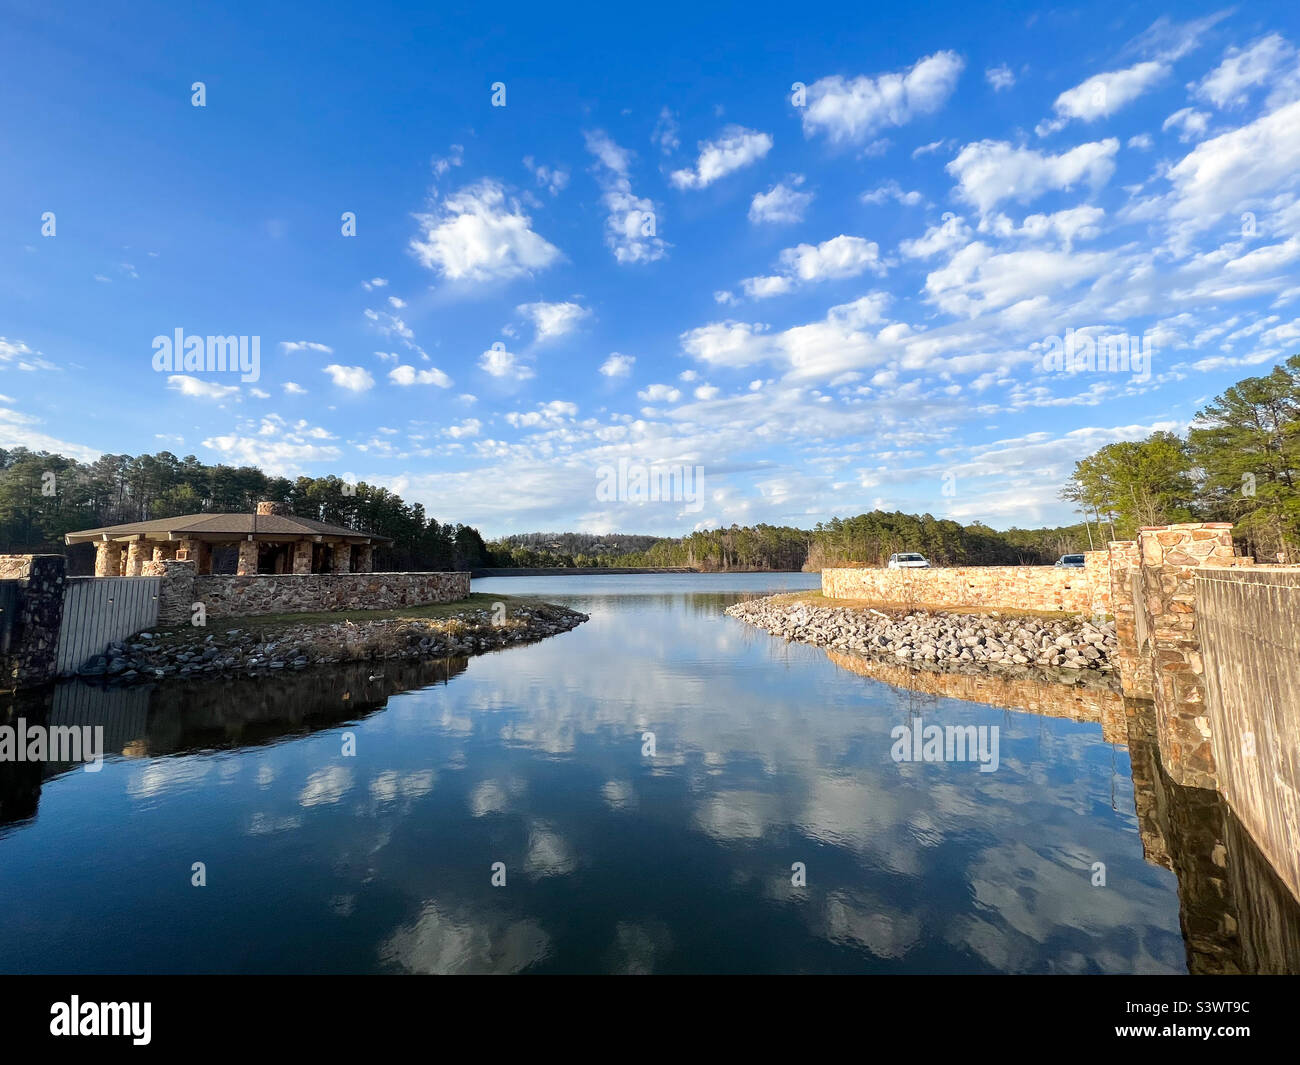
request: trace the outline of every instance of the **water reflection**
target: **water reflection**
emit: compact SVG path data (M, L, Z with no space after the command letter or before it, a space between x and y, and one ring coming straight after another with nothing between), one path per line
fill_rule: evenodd
M778 641L721 615L740 594L814 584L815 576L707 578L568 578L474 582L476 590L548 595L592 614L591 622L552 640L467 661L343 668L242 682L108 691L61 685L36 709L52 720L104 724L118 755L99 774L0 767L0 899L22 918L0 925L0 957L11 971L515 972L520 971L785 971L964 972L1299 971L1296 908L1220 802L1169 784L1145 744L1141 710L1100 689L1043 689L984 678L927 676ZM1003 758L996 774L966 765L896 764L889 758L891 727L917 713L949 723L1000 725ZM209 888L189 887L190 863L208 863ZM1107 863L1108 887L1090 885L1093 862ZM792 863L807 866L807 886L791 884ZM491 886L494 862L505 863L506 885ZM656 756L643 756L644 733L654 732ZM355 755L343 754L343 734L355 736Z

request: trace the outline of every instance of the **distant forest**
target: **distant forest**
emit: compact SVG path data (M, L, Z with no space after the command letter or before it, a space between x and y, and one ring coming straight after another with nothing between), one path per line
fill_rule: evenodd
M105 455L89 465L61 455L18 448L0 451L0 553L64 552L63 535L71 531L201 512L251 512L260 499L287 502L295 515L392 537L395 543L375 550L375 568L385 570L466 570L489 565L491 560L479 531L466 525L439 522L427 516L421 504L409 504L384 488L361 483L352 487L337 477L290 479L270 476L252 466L205 465L192 455L181 459L167 451L152 455ZM67 549L71 573L93 572L93 546L80 544Z
M922 516L878 511L819 524L810 530L764 524L699 531L682 538L664 538L578 534L531 534L492 541L487 546L497 567L688 567L705 571L818 570L825 566L848 564L883 565L897 551L919 551L935 564L1049 564L1064 554L1089 549L1088 531L1084 524L1064 528L997 532L983 525L962 526L957 522Z

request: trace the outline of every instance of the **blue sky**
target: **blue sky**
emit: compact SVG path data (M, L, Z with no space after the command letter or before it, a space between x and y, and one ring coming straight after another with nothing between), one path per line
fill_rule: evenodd
M0 0L0 443L76 455L166 450L293 475L334 473L388 486L441 519L474 523L487 535L557 528L674 534L735 521L802 525L880 507L1006 526L1072 521L1057 493L1077 460L1106 443L1184 427L1207 398L1300 350L1300 22L1290 4L1062 7L943 5L877 11L858 5L613 8L496 4L450 13L407 4L231 5L76 5ZM260 376L154 370L154 337L184 334L260 337ZM601 471L623 459L634 468L701 468L700 498L651 503L601 497ZM1076 337L1119 337L1151 359L1139 368L1056 370L1043 355L1073 330Z

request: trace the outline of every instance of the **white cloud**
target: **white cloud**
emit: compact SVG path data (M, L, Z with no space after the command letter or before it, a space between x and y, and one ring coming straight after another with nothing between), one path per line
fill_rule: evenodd
M1179 110L1170 115L1162 124L1162 132L1175 128L1178 132L1180 141L1185 142L1198 139L1204 135L1208 127L1210 117L1208 113L1197 111L1190 107Z
M613 352L599 368L599 373L607 377L614 378L629 376L636 359L636 357Z
M957 179L959 196L982 211L987 211L1006 198L1026 203L1051 190L1068 190L1083 182L1095 188L1105 184L1115 169L1114 158L1119 148L1118 139L1110 138L1102 141L1082 144L1059 155L1052 155L1000 141L984 140L966 145L945 169Z
M420 369L407 365L400 365L389 371L388 376L393 383L403 387L408 387L414 385L432 385L442 388L449 388L453 383L452 379L440 370L436 368Z
M431 168L435 178L442 178L452 167L459 167L463 165L464 147L459 144L451 144L448 157L436 157L431 160Z
M874 190L862 193L860 199L864 204L880 205L891 199L904 206L917 206L925 203L925 197L917 190L908 191L903 189L896 180L891 179Z
M372 291L378 288L386 287L389 283L387 279L379 277L375 277L368 281L362 282L362 287L367 291Z
M653 202L647 198L637 197L632 190L629 174L631 155L612 141L602 130L585 134L588 151L597 158L597 179L602 189L602 199L607 211L605 230L607 243L619 263L653 262L666 256L668 245L657 235L658 223Z
M751 299L763 299L788 293L794 290L794 282L787 276L779 275L748 278L742 281L741 286L746 296Z
M671 181L678 189L703 188L732 172L752 164L765 156L771 149L773 143L771 135L737 126L729 126L717 139L699 143L700 154L695 168L675 171L670 176Z
M989 85L996 91L1003 91L1014 86L1016 79L1014 73L1005 62L997 67L986 68L985 78Z
M542 342L571 333L579 322L590 314L590 310L572 302L534 302L518 306L517 311L532 321L536 334L535 341Z
M0 337L0 368L11 367L22 371L49 370L55 368L53 364L42 358L40 353L30 348L25 342L18 340L11 341L4 337Z
M670 385L664 384L653 384L637 393L639 399L649 403L660 402L675 403L682 397L679 390Z
M538 185L548 191L551 196L555 196L567 186L570 176L566 169L536 163L531 155L523 158L523 164L533 175Z
M1169 215L1191 229L1204 229L1228 212L1237 212L1252 198L1271 194L1300 183L1300 100L1261 117L1254 122L1200 143L1179 162L1169 169L1167 176L1173 187Z
M817 245L803 244L784 250L780 256L781 274L743 279L741 286L746 296L752 299L761 299L786 294L794 290L797 284L846 279L858 276L870 269L882 274L885 270L879 259L879 245L859 237L841 235ZM719 303L729 303L731 299L720 299L714 294Z
M515 354L500 346L488 349L483 352L479 361L479 367L493 377L520 381L532 378L535 374L530 367L520 362Z
M374 386L374 377L362 367L332 364L324 367L323 371L330 376L335 386L358 393L367 391Z
M307 389L292 381L288 381L283 384L283 389L287 394L294 395L302 395L307 394Z
M314 353L329 354L334 353L332 348L322 343L305 341L298 341L294 342L281 342L279 346L283 354L290 355L305 351Z
M755 194L748 212L749 220L754 223L796 223L802 221L807 209L814 197L814 193L797 190L805 181L803 175L795 175L786 182L776 184L767 191Z
M237 385L222 385L214 381L183 375L173 375L168 378L167 387L187 397L210 399L225 399L240 393Z
M855 277L870 269L880 269L878 244L866 239L843 234L817 245L803 244L783 251L780 258L783 266L789 275L801 281L810 282Z
M1300 78L1296 49L1276 32L1257 40L1245 48L1229 48L1220 64L1192 87L1194 95L1220 109L1240 108L1248 101L1251 90L1270 85L1280 78L1290 82L1293 89Z
M1091 122L1111 115L1156 85L1170 73L1170 67L1163 62L1143 61L1125 69L1097 74L1058 96L1054 104L1054 109L1059 119L1051 125L1056 128L1073 119Z
M902 126L917 116L936 112L953 92L965 62L953 51L942 51L921 59L906 72L881 74L873 78L865 75L849 79L837 75L820 79L807 88L807 106L803 108L802 121L805 135L823 134L834 144L861 144L881 129Z
M481 430L482 424L478 419L465 419L459 423L448 427L444 432L448 436L454 439L460 439L478 436Z
M411 249L422 265L453 281L490 281L528 275L544 269L560 258L559 250L531 229L530 218L497 182L487 179L475 183L445 198L436 212L417 216L421 229L421 234L410 242Z

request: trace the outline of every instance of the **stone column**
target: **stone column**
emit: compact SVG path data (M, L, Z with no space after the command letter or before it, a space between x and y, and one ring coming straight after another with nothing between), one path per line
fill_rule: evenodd
M1142 528L1138 540L1143 601L1137 608L1145 610L1145 622L1149 638L1158 739L1163 765L1171 779L1186 787L1215 788L1218 782L1213 751L1195 607L1194 576L1198 567L1234 565L1231 523L1182 523L1168 526Z
M96 550L95 577L116 577L121 575L122 557L122 545L111 541L98 541L95 545Z
M312 570L313 545L311 540L301 540L293 544L292 571L295 574L310 574Z
M369 573L373 571L373 546L368 544L365 544L356 546L356 557L355 572L365 573Z
M237 568L237 575L257 575L258 569L259 543L245 539L239 542Z
M177 626L191 622L194 594L195 562L190 560L169 560L158 564L162 570L159 595L159 625Z
M333 561L332 571L336 574L348 574L350 571L350 546L346 544L334 544L332 553Z
M136 540L130 542L128 547L126 564L123 576L141 576L143 565L150 551L148 542Z
M177 542L177 547L174 558L178 561L197 561L198 551L198 541L191 539L183 539Z
M1139 572L1140 558L1137 540L1111 541L1108 546L1111 611L1115 621L1117 641L1117 669L1123 694L1132 698L1150 700L1154 698L1152 673L1149 649L1143 646L1146 640L1145 612L1141 619L1142 628L1139 633L1139 611L1143 609Z
M152 561L157 562L172 560L176 557L177 545L172 542L160 542L154 545L152 556Z

